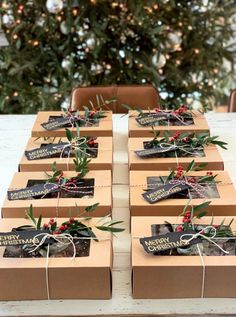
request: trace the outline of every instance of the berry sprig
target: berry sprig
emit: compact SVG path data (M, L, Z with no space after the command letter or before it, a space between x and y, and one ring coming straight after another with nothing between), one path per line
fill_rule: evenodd
M116 99L114 98L108 100L104 100L104 98L100 95L96 95L96 105L90 100L89 102L90 106L83 106L84 111L83 115L80 111L74 111L71 109L65 112L64 116L68 116L72 118L72 122L80 124L81 123L86 125L86 122L88 125L91 120L94 124L95 123L99 121L99 119L106 117L105 111L102 109L105 109L109 110L109 105L114 103L115 101L116 103ZM91 109L88 108L90 107Z
M80 129L77 123L76 124L77 131L76 135L70 130L69 129L65 129L66 131L66 136L69 142L71 150L75 151L80 157L86 157L88 156L87 151L89 148L94 147L97 143L95 142L96 138L97 137L87 137L89 136L80 137Z
M154 113L160 113L172 115L177 116L186 116L190 115L186 112L191 109L189 107L185 105L177 106L176 107L174 110L165 110L164 106L163 109L159 107L155 107L155 108L149 110L149 113L142 111L144 110L138 107L134 108L127 104L121 104L123 105L121 106L130 111L137 111L138 113L138 117L143 117L149 115L147 114L151 114L151 111L154 111Z
M228 149L226 147L227 143L220 140L218 140L218 136L211 136L210 137L208 133L200 133L198 134L194 132L186 132L182 133L177 131L178 132L173 133L169 132L165 132L164 138L157 139L160 133L158 130L158 132L153 129L152 128L152 132L154 135L153 139L149 142L150 145L154 147L159 146L163 143L170 143L170 146L173 142L177 147L185 146L188 145L193 150L206 145L214 144L219 146L224 149Z
M65 177L63 171L57 169L57 165L55 161L52 165L52 168L53 174L51 175L46 172L45 172L48 177L47 183L58 183L59 185L63 185L65 186L70 183L74 183L75 184L86 175L89 171L89 169L88 164L89 164L91 160L88 160L88 158L84 156L77 152L76 155L75 159L73 160L74 164L74 168L76 172L78 172L76 176L69 178L69 179Z
M194 224L195 220L203 218L208 214L207 210L211 202L212 201L207 201L199 205L195 206L190 206L190 201L189 201L184 208L182 214L181 212L180 216L183 216L182 221L182 223L177 225L172 225L174 231L181 232L187 231L190 230L194 230L196 231L198 227L202 228L202 225ZM232 219L226 227L225 223L225 219L224 218L220 225L217 225L213 224L214 220L213 217L210 224L205 224L208 226L212 226L216 231L216 237L231 237L235 234L231 231L230 227L234 219ZM202 235L203 234L207 236L211 236L212 234L212 229L207 230L209 231L202 231Z
M212 171L207 171L205 175L198 177L188 176L189 172L202 170L206 165L205 163L202 163L198 165L195 165L195 161L194 160L189 163L189 164L185 170L179 163L176 170L170 170L170 172L166 179L166 182L161 176L160 178L163 184L168 181L171 180L181 180L186 179L187 182L192 184L196 183L201 184L209 182L216 182L215 179L217 176L217 174L214 175Z
M105 231L109 232L114 235L125 230L125 229L116 226L123 223L123 221L108 220L109 215L106 216L98 220L94 226L94 227L89 226L85 223L92 219L91 217L81 218L83 214L78 212L78 218L71 217L66 221L59 225L55 218L51 218L48 222L41 225L42 221L42 217L41 214L39 218L40 219L36 220L33 214L33 208L31 204L26 213L27 218L33 222L35 230L46 230L51 234L56 235L64 233L69 234L73 237L92 237L95 241L99 241L93 231L94 228L101 231ZM85 213L91 213L95 211L99 204L99 202L90 206L85 207Z

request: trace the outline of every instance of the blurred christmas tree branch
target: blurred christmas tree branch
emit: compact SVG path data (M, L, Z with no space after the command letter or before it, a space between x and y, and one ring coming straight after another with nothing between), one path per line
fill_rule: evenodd
M235 80L236 43L233 39L235 32L236 10L234 1L210 0L134 0L118 0L114 1L104 0L20 0L16 1L0 0L0 12L3 30L10 45L0 48L0 113L33 113L39 110L56 109L68 106L71 91L74 86L121 84L142 84L151 83L156 86L166 105L170 107L184 103L197 105L200 103L207 107L217 104L225 103L230 89L234 88L232 80Z

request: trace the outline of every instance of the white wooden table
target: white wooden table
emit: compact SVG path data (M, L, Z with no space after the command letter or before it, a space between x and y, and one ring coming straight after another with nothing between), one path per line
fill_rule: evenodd
M128 125L126 116L114 115L114 160L113 183L113 214L115 219L124 220L127 231L119 235L119 239L114 239L114 266L112 274L113 276L113 295L111 300L65 300L6 302L0 302L0 316L20 316L47 315L58 316L62 315L71 316L105 315L142 314L152 315L175 314L225 314L227 315L236 313L236 299L217 299L149 300L133 300L131 294L130 242L130 236L128 232L129 224L128 193L128 168L127 137ZM2 115L0 118L0 170L1 182L0 199L1 205L4 198L13 174L17 169L17 165L23 152L31 130L35 117L34 115ZM225 169L230 172L234 184L236 184L236 113L209 113L207 116L212 135L219 135L221 139L229 143L228 147L229 151L220 150L225 162ZM0 287L8 287L1 284Z

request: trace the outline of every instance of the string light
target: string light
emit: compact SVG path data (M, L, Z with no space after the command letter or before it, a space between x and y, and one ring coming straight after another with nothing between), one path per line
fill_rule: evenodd
M15 35L14 33L13 38L15 41L18 37L18 35L16 34Z
M73 16L76 16L78 14L78 10L77 9L73 9L72 12Z
M219 71L218 68L214 68L213 71L216 75Z
M34 46L38 46L39 45L39 41L35 40L35 42L34 40L32 45Z
M11 97L7 96L6 95L5 100L9 100L10 98Z
M61 16L57 16L57 20L60 21L62 21L62 17Z
M113 7L111 8L115 8L119 5L118 4L117 2L112 2L111 6Z
M156 11L158 8L158 4L154 4L153 7Z
M8 3L4 1L2 4L2 8L4 9L8 9L9 8L9 4Z
M16 90L13 94L14 97L17 97L19 94Z
M181 64L181 61L180 60L176 60L176 64L179 65Z
M199 54L200 52L201 51L197 48L195 49L194 50L195 54Z

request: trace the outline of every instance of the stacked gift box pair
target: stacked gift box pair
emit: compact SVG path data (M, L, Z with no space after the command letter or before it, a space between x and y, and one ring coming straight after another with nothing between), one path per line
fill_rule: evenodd
M33 127L31 137L28 142L23 156L19 164L19 172L15 173L2 208L2 218L0 222L0 283L6 286L0 290L0 300L53 299L105 299L111 297L112 234L124 230L117 226L120 222L111 220L112 200L111 186L112 178L112 111L90 110L85 107L84 111L52 112L39 112Z
M210 133L208 125L204 115L196 111L190 111L185 105L173 110L166 111L158 108L147 111L130 111L129 122L129 147L130 191L131 231L132 239L132 266L133 298L180 298L203 297L236 297L235 275L236 267L236 242L234 233L236 226L232 219L235 214L235 190L229 175L224 169L224 165L217 146L226 149L226 143Z

